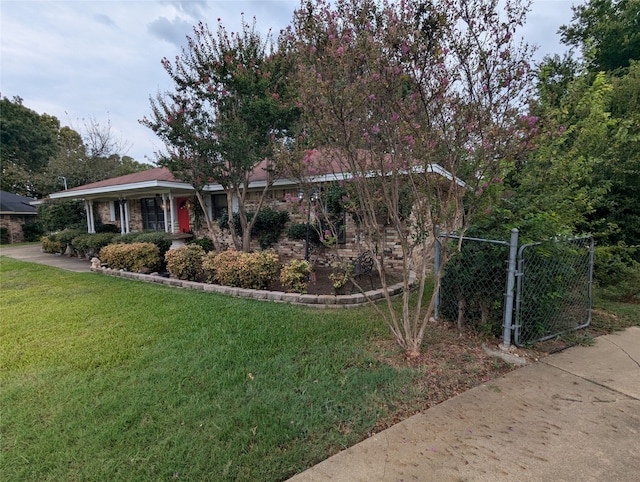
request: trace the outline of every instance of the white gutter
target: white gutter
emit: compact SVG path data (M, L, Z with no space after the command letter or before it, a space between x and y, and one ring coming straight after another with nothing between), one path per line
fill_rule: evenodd
M155 180L136 183L123 184L119 185L98 187L86 189L61 191L57 193L53 193L48 196L52 199L82 197L111 193L147 189L155 189L160 188L193 190L193 187L187 183L183 183L167 181L159 181Z

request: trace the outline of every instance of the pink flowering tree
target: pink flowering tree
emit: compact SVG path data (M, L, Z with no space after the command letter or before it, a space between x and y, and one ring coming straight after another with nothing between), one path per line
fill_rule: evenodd
M288 136L289 125L295 117L297 109L287 102L289 88L286 80L290 64L285 56L280 55L268 37L264 39L255 28L255 24L249 25L243 21L242 32L230 33L220 24L216 34L212 33L205 24L201 23L194 27L194 36L187 38L189 44L173 62L165 58L161 62L174 84L174 91L162 93L151 99L151 115L141 120L142 124L152 129L165 144L165 151L158 154L158 164L169 168L176 177L192 185L206 216L208 228L212 228L202 194L207 184L218 183L223 187L227 196L230 230L236 249L249 250L253 225L258 216L248 219L246 206L250 180L261 179L263 188L254 209L259 212L267 192L278 173L272 161L274 148ZM233 205L237 205L242 238L237 235L232 214Z
M507 0L498 5L498 0L404 0L394 3L384 0L308 0L295 13L293 26L283 37L298 57L299 106L303 113L302 134L296 138L301 147L292 149L293 172L333 173L346 184L345 206L352 210L363 234L361 242L375 253L376 265L386 293L386 309L378 309L397 341L411 358L419 355L427 323L432 316L435 297L424 297L437 224L443 231L464 231L476 215L488 209L506 168L526 149L531 120L524 119L531 86L530 47L516 41L516 29L522 25L529 7L527 1ZM387 288L386 258L391 247L385 241L390 230L400 242L404 291L401 305L393 304ZM414 273L418 281L417 301L410 301L410 282ZM310 144L323 155L305 156Z

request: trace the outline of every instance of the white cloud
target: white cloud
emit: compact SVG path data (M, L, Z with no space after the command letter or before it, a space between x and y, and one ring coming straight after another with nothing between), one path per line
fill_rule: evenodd
M149 113L149 97L169 88L169 79L160 62L163 57L174 59L194 25L201 21L216 30L219 18L228 31L239 31L242 13L249 24L255 16L258 29L264 33L272 29L274 37L290 22L294 9L299 6L299 0L249 0L245 1L189 0L176 1L128 0L0 0L0 93L5 97L21 96L26 106L40 113L55 115L63 125L70 124L79 129L83 118L95 117L101 123L110 118L114 131L119 132L134 145L129 154L141 162L161 147L152 132L137 121ZM559 26L571 21L571 0L534 0L530 20L522 31L528 42L540 44L539 55L564 51L556 34Z

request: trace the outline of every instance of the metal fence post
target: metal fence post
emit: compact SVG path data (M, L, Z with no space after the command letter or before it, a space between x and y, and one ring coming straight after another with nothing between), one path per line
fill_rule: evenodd
M440 298L440 288L437 282L438 273L440 268L441 257L440 234L440 228L437 224L434 229L435 240L434 249L434 284L438 285L438 291L437 291L434 303L434 319L438 319L439 312Z
M511 330L513 313L514 293L516 270L516 261L518 246L518 229L515 228L511 230L507 280L506 297L504 310L503 325L503 341L502 348L505 350L509 350L511 343Z

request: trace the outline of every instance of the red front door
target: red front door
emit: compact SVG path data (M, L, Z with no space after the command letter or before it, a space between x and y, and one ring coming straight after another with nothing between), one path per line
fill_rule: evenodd
M188 204L189 198L177 198L176 203L178 207L177 214L180 232L186 232L190 231L189 212Z

